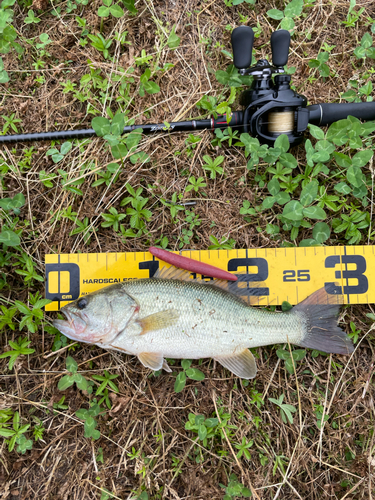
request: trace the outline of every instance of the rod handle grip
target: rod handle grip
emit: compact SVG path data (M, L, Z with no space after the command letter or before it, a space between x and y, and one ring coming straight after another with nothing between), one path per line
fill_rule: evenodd
M309 123L321 126L328 125L342 119L346 119L349 115L365 121L371 120L375 120L375 102L360 102L358 103L325 103L312 105L307 107L309 111Z

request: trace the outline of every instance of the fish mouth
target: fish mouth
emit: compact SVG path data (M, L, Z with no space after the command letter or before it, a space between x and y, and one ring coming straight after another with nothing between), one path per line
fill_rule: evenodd
M56 328L67 337L73 340L84 341L81 336L81 335L86 327L86 322L79 317L72 314L67 310L61 309L61 313L66 317L66 320L61 320L57 319L53 321L53 326Z

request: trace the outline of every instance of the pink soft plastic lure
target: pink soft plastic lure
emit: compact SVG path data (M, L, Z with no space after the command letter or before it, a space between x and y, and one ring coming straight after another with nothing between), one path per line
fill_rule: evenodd
M149 252L156 257L176 267L192 272L222 280L231 281L237 281L237 277L234 275L226 271L211 265L173 253L169 251L154 247L150 247Z

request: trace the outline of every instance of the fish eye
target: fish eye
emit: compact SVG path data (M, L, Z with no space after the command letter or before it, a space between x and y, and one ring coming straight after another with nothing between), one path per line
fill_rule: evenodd
M84 309L87 305L88 302L86 298L81 298L83 299L80 299L77 303L78 308L80 309Z

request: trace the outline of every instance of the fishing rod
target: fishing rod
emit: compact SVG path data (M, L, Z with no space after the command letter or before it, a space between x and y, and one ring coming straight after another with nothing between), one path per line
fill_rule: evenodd
M321 103L307 106L307 98L291 89L291 76L285 73L284 67L288 60L290 41L290 33L285 30L278 30L271 34L272 65L265 59L261 59L251 68L254 33L251 27L242 26L234 29L231 36L234 66L239 70L239 75L253 75L253 81L250 87L242 92L240 98L241 111L232 112L229 124L225 115L220 115L215 118L177 122L156 124L147 124L126 126L123 130L123 134L131 132L136 129L142 129L144 134L170 131L177 132L188 132L198 130L213 130L231 127L256 137L262 143L273 145L279 135L287 134L291 147L302 142L304 133L309 124L324 126L351 116L364 120L375 120L375 102L345 103ZM0 136L0 143L49 140L79 139L97 136L94 129L76 130L8 135Z

